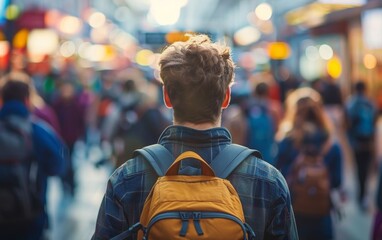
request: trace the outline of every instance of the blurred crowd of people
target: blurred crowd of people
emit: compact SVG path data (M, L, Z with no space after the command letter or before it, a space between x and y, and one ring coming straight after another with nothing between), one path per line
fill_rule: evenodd
M359 207L364 210L372 203L368 200L367 181L371 166L375 163L375 137L378 112L372 101L367 96L367 85L362 81L357 81L349 99L343 96L339 87L333 80L324 78L312 82L284 81L275 80L271 72L263 72L252 76L249 80L250 91L245 94L232 94L231 106L223 112L223 126L229 130L232 136L232 141L261 151L265 161L277 167L287 180L292 194L300 239L333 239L332 211L336 204L330 203L329 209L324 209L318 213L306 213L305 206L300 207L298 199L302 190L294 188L294 183L311 171L311 166L303 166L302 162L309 162L318 171L318 165L325 167L318 175L329 180L319 183L330 187L310 190L324 193L320 197L326 198L326 193L336 191L343 195L344 143L350 144L357 170ZM45 76L31 76L24 72L18 71L4 75L0 82L2 91L2 107L0 111L0 121L7 108L13 107L5 97L7 88L21 88L23 83L28 88L24 105L32 115L35 122L43 122L44 134L52 137L56 143L55 150L46 150L40 155L47 155L47 151L54 152L47 157L54 158L57 164L52 170L41 168L44 176L40 182L42 187L46 190L46 176L59 175L62 181L63 191L70 196L76 195L76 171L73 161L74 146L79 140L84 141L87 145L98 144L103 151L103 158L93 164L98 167L105 163L117 168L132 156L133 151L144 146L156 143L162 131L171 124L171 113L163 105L160 85L157 80L147 79L143 72L134 67L120 72L110 70L98 71L85 69L78 73L52 74ZM44 211L45 219L41 220L40 235L47 222L47 215ZM46 205L46 192L41 192L42 205ZM381 210L381 194L379 189L377 206ZM20 86L12 86L11 82L22 83ZM378 212L378 221L382 222L382 215Z
M332 78L322 78L311 82L305 81L289 80L280 84L273 78L269 71L254 75L250 80L251 91L233 97L230 108L223 113L223 126L229 129L232 135L233 142L260 150L263 154L264 160L277 167L287 180L291 193L300 239L334 239L333 216L342 217L341 207L348 197L344 187L345 151L349 151L355 164L357 183L356 190L358 194L356 201L361 211L366 212L376 203L369 198L374 194L368 193L368 180L373 167L378 165L376 153L376 140L378 111L373 101L368 97L367 84L361 80L354 83L351 95L347 97L343 95L339 86ZM374 228L380 223L382 218L378 215L378 222ZM319 208L327 201L326 207Z

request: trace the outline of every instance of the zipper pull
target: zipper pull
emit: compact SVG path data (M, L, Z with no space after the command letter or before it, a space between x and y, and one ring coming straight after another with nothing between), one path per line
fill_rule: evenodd
M181 237L185 237L188 229L189 219L192 217L190 213L186 212L180 212L180 217L182 221L182 226L179 234Z
M201 214L201 212L193 212L193 220L195 229L199 236L203 235L204 234L200 224Z

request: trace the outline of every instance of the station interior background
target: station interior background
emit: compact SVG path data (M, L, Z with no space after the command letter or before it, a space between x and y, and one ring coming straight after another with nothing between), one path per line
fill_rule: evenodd
M155 98L161 97L152 85L158 82L158 56L165 46L176 41L183 41L188 33L201 33L209 35L214 41L223 41L232 47L233 56L237 65L236 82L232 91L238 95L248 92L254 79L263 73L271 71L276 82L286 82L294 80L309 82L325 76L332 78L340 88L345 99L352 94L352 84L362 78L370 87L370 96L382 112L382 0L376 0L204 0L28 0L0 0L0 72L4 73L13 68L25 68L33 77L38 90L46 87L38 84L53 72L74 76L85 86L94 86L102 71L118 71L119 75L130 74L137 76L147 92ZM78 141L75 150L76 179L79 185L77 193L74 198L63 196L58 178L50 178L48 207L51 218L51 239L89 239L94 229L97 213L108 179L113 169L111 163L96 167L95 162L107 155L99 144L99 132L89 131L90 142ZM371 205L367 212L359 211L354 201L357 190L353 160L344 133L340 125L337 135L343 147L345 156L345 180L344 186L348 199L343 207L344 213L343 219L334 221L337 240L360 240L369 239L375 210L373 203L379 164L382 159L382 147L377 147L376 159L369 182L369 189ZM382 146L382 124L380 120L378 131L377 146Z

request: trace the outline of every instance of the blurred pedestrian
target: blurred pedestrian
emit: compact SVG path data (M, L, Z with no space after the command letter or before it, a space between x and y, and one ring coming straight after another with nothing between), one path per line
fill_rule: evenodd
M354 95L351 96L347 102L346 107L347 131L349 140L357 168L358 182L358 197L357 199L360 206L363 210L366 210L368 204L367 193L367 179L370 171L370 167L375 155L374 153L375 149L375 137L377 117L378 117L376 108L372 101L367 96L367 90L365 82L359 81L354 84Z
M301 88L292 92L288 97L286 101L286 113L277 133L279 141L279 148L276 162L276 166L286 178L290 189L300 239L309 240L319 239L321 240L334 238L332 226L331 212L331 192L341 186L342 178L342 154L339 145L333 138L333 133L330 126L330 122L327 118L323 109L321 98L318 92L310 88Z
M324 109L326 112L333 125L334 136L339 143L342 149L347 149L346 147L348 143L346 140L345 108L344 106L343 95L340 86L336 80L329 76L327 76L320 79L317 85L319 93L320 93L323 101Z
M4 104L0 110L0 191L1 198L0 211L0 239L34 240L38 240L42 239L44 229L48 224L48 218L46 210L46 205L47 177L64 173L65 167L65 147L53 130L47 124L40 121L32 120L30 116L30 88L25 82L17 80L9 79L1 89L1 98Z
M254 88L251 96L245 105L244 112L248 124L248 128L245 145L251 148L259 150L262 154L264 160L272 164L273 164L276 152L275 140L275 136L281 116L281 104L275 100L272 100L269 95L269 86L267 82L258 82Z
M169 152L170 158L174 158L187 151L194 151L210 164L217 155L227 147L231 146L231 139L230 134L225 128L221 128L221 111L229 106L231 91L230 87L234 78L234 64L231 57L229 47L216 43L211 43L210 39L204 35L190 37L187 42L177 42L170 46L161 54L160 63L160 74L163 81L164 101L167 107L174 109L173 125L165 129L159 139L159 143ZM298 239L288 188L282 175L268 163L253 156L248 156L227 178L232 184L238 193L242 204L246 222L254 231L257 239ZM109 239L127 229L139 220L145 200L157 179L158 175L147 161L138 156L129 160L114 172L109 181L108 186L99 211L95 232L92 239ZM185 178L193 178L186 175L199 175L200 167L192 162L182 162L181 172L185 171ZM184 223L186 232L189 220ZM178 234L171 239L180 238Z
M133 156L134 150L149 145L156 143L162 131L172 123L164 116L160 110L160 106L154 101L150 101L146 94L140 89L138 87L134 80L130 79L122 81L122 91L118 98L117 102L111 105L108 116L105 118L104 123L101 129L102 133L102 139L110 141L113 146L113 153L116 161L114 166L118 167Z
M55 131L60 136L61 132L57 117L54 111L49 104L45 102L43 98L39 95L31 78L28 74L24 72L19 71L17 72L12 72L6 75L1 80L1 84L3 85L9 80L15 80L20 81L25 83L29 86L30 98L30 110L33 115L34 116L50 125Z
M233 96L231 100L230 107L225 110L222 114L222 126L228 129L231 134L232 139L232 143L242 145L246 145L248 141L247 139L248 131L248 124L247 119L245 113L245 104L248 100L249 96L246 94L239 96Z
M64 141L68 147L70 156L68 159L67 168L66 172L62 178L63 186L65 193L68 193L73 196L75 192L76 185L75 178L75 170L73 164L73 155L75 144L78 140L84 136L85 132L85 113L86 111L84 106L80 104L79 96L77 93L73 83L69 81L62 81L59 85L59 92L57 98L53 100L52 106L58 118L61 130L61 134Z

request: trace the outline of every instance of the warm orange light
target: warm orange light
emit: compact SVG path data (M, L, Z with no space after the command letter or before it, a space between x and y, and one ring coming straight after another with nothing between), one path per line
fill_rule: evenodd
M165 37L167 42L168 43L170 44L178 41L182 41L183 42L188 40L189 38L189 37L186 32L170 32L168 33L167 33Z
M28 36L29 32L27 29L23 29L21 30L15 34L13 41L13 46L16 48L22 49L26 47L27 41Z
M288 44L284 42L273 42L268 44L268 53L270 58L274 60L280 60L288 58L290 55L291 50Z
M375 56L371 54L366 54L363 59L364 66L368 69L373 69L375 68L377 64L377 60Z
M109 45L104 45L104 49L105 53L104 58L101 60L106 61L110 61L116 58L116 52L113 46Z

